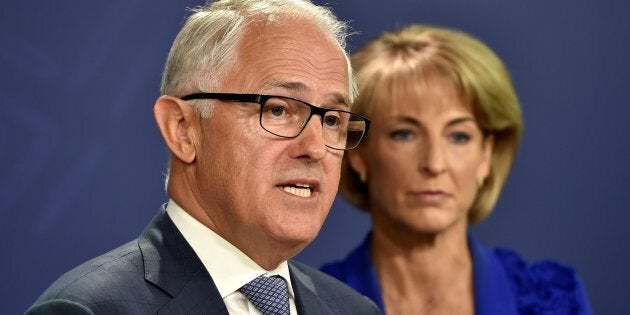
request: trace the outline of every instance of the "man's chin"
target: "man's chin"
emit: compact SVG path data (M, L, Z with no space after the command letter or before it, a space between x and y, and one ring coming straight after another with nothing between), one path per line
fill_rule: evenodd
M276 238L275 239L279 246L283 248L286 253L291 257L295 256L311 243L315 238L319 232L319 228L316 232L301 234L283 235Z

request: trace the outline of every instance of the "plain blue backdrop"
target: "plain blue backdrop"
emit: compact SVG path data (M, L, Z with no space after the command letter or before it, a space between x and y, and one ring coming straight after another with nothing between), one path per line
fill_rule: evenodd
M169 48L187 13L186 9L203 1L79 1L9 1L4 1L0 11L0 163L3 167L0 177L0 293L3 298L0 314L21 314L54 279L74 266L136 237L166 199L163 184L167 153L152 116L152 107L159 94L160 74ZM629 212L630 111L627 100L630 89L630 1L541 1L467 0L389 1L336 0L328 3L357 33L350 38L350 50L354 50L383 31L410 23L426 23L460 28L487 43L502 57L512 74L524 113L525 133L516 164L495 212L488 220L473 229L474 234L488 245L513 247L530 260L552 257L575 267L583 278L596 314L621 314L630 312L630 247L627 243ZM318 239L296 258L317 267L323 262L343 257L369 231L369 218L338 198Z

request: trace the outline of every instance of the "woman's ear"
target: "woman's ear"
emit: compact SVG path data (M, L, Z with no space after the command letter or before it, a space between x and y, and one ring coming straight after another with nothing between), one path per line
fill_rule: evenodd
M484 140L482 148L482 161L478 169L477 176L477 181L482 183L487 177L490 173L492 162L492 157L494 146L494 136L489 134Z
M185 163L191 163L195 160L198 141L198 126L199 118L194 108L186 104L180 99L167 95L163 95L157 100L154 106L154 115L162 136L172 154Z
M359 174L360 182L365 183L367 179L367 166L363 157L360 149L355 149L347 152L347 156L349 164L352 169Z

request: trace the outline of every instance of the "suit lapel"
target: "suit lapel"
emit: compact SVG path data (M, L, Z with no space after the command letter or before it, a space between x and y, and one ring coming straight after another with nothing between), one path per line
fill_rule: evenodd
M335 312L331 309L327 303L320 298L311 277L304 272L295 264L289 261L289 266L291 278L292 286L295 293L297 312L301 315L335 314Z
M173 298L159 313L164 314L198 313L211 314L228 314L226 307L212 279L192 248L181 234L165 212L165 206L160 211L141 235L138 241L143 258L146 281L151 282Z

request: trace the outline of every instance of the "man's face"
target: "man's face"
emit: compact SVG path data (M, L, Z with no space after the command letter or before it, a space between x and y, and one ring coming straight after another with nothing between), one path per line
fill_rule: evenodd
M212 117L201 121L202 134L198 147L195 176L200 202L212 224L211 228L251 257L255 252L270 249L297 253L317 235L335 197L339 180L342 151L328 149L323 140L320 116L313 116L299 137L291 139L279 138L262 129L259 123L260 106L255 103L241 103L214 101ZM284 21L279 25L265 25L255 24L248 26L238 46L233 64L222 78L217 90L212 92L269 94L296 98L321 107L347 109L349 84L346 61L341 50L312 24L301 21Z

